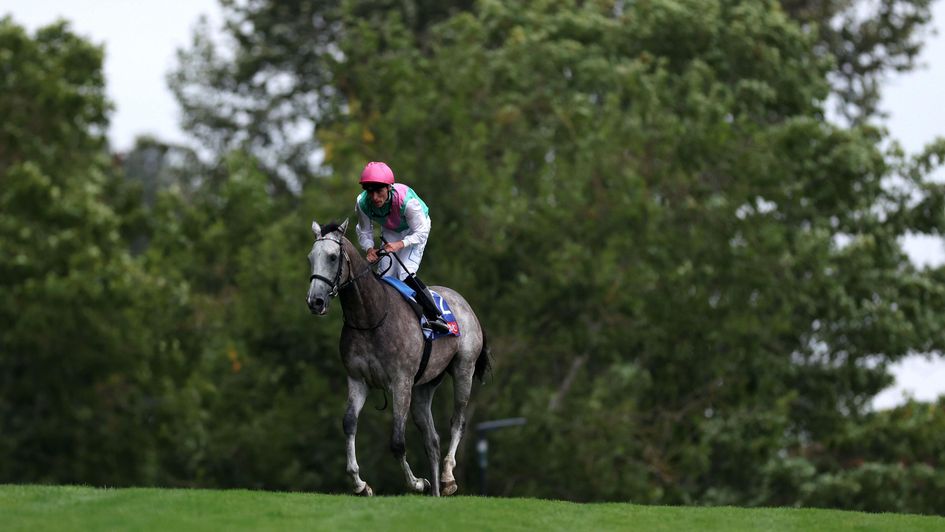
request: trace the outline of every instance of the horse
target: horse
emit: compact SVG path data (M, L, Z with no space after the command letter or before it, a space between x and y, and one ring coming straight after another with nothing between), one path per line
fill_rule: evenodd
M358 417L367 397L369 387L385 390L392 396L393 423L390 450L400 462L409 489L419 493L429 490L432 496L452 495L458 488L453 472L456 462L455 456L466 426L466 412L474 376L481 382L490 365L490 351L483 328L468 302L457 291L441 286L430 287L446 299L459 325L460 336L447 336L433 341L427 364L422 368L424 341L419 319L410 306L392 286L380 280L369 263L345 236L348 223L346 219L342 224L332 223L322 227L314 220L311 227L315 237L310 254L311 273L306 302L312 314L325 316L333 298L339 295L344 319L340 340L340 355L347 374L347 403L342 425L346 437L347 465L346 471L353 483L355 495L372 496L374 491L360 476L355 447ZM434 423L431 406L434 395L445 374L451 375L454 388L454 402L450 428L450 441L440 474L440 441ZM408 410L423 437L433 482L415 477L406 459L405 427Z

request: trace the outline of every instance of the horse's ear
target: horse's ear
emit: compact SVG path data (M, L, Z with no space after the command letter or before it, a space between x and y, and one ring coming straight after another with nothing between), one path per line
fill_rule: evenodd
M348 225L348 219L344 219L346 220L339 226L338 230L342 236L344 236L346 232Z
M314 220L313 219L311 228L316 238L320 238L321 236L321 229L318 223Z

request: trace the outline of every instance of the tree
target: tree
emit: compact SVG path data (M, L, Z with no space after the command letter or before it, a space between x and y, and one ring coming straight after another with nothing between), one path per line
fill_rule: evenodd
M182 295L180 289L144 272L132 259L119 231L122 223L106 192L119 188L104 137L109 106L105 96L101 49L73 34L64 22L40 29L31 37L8 17L0 21L0 53L4 58L1 111L5 119L0 137L0 245L4 250L0 263L0 377L0 478L7 482L76 482L120 484L156 482L160 475L158 438L145 427L157 428L166 420L163 400L175 393L174 383L163 378L181 354L173 342L164 342L175 325L163 319L173 314Z
M477 12L481 6L468 0L449 2L390 2L371 0L352 2L252 2L224 0L224 42L214 42L206 23L195 31L192 46L179 53L179 67L168 76L172 87L186 114L185 126L219 161L232 149L243 148L260 159L277 191L297 191L313 178L330 172L322 162L325 146L317 133L326 124L363 103L345 72L358 67L343 52L352 37L369 39L378 53L396 50L402 44L411 43L420 54L432 48L431 30L440 22L458 14ZM880 84L889 74L913 69L931 17L931 0L885 0L875 3L846 0L782 0L782 10L815 38L815 54L832 62L830 74L839 113L851 121L867 122L877 116ZM632 3L620 1L593 3L616 22L635 9ZM682 2L676 8L685 9L691 6ZM368 142L370 132L360 132Z
M298 192L315 175L324 175L318 170L321 148L313 134L324 116L332 116L349 103L345 80L332 78L332 66L345 58L338 55L339 44L351 34L350 16L362 17L378 30L374 38L383 36L386 21L401 21L409 27L421 45L430 26L454 13L471 8L473 2L466 0L440 2L421 0L395 3L371 0L352 2L313 2L294 0L286 2L252 2L224 0L225 47L233 50L233 61L212 39L206 23L195 31L192 46L178 53L179 66L168 78L172 89L185 112L185 129L199 139L219 160L232 150L241 149L254 155L264 166L277 192Z
M892 73L912 70L922 46L922 39L927 33L931 15L932 0L883 0L879 2L857 2L849 0L819 1L803 0L783 0L781 3L787 13L801 24L815 27L820 35L821 53L831 55L836 62L831 75L833 80L840 113L850 121L865 122L877 116L882 82Z
M186 329L179 337L188 357L185 373L188 391L200 415L191 426L179 427L172 477L176 483L206 486L282 489L322 489L343 484L344 455L329 445L343 405L343 378L337 356L336 336L328 331L338 329L338 318L320 322L309 315L303 301L306 288L305 257L311 243L310 220L301 212L286 208L286 203L270 196L267 177L260 172L258 162L247 154L233 152L219 173L223 177L216 186L206 186L190 192L176 186L160 192L153 211L149 246L142 258L146 269L188 286L191 295L184 315L178 318Z

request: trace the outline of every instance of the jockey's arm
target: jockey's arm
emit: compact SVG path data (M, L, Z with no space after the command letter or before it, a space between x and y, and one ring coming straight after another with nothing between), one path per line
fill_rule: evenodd
M402 241L405 247L407 247L418 244L422 246L427 242L431 226L430 219L423 211L418 201L411 199L406 205L406 211L405 215L409 229L408 234L404 237Z

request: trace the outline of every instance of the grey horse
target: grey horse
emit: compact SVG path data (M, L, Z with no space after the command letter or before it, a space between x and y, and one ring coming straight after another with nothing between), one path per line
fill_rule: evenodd
M484 332L477 317L465 299L455 291L441 286L431 287L447 300L460 328L460 337L450 336L434 340L426 367L420 372L423 349L423 338L417 315L395 289L377 278L367 260L360 255L344 234L349 223L320 225L313 220L312 230L316 238L309 255L311 274L306 303L313 314L325 315L334 296L340 296L344 319L340 342L341 359L347 372L348 396L343 428L347 441L347 472L353 481L355 494L371 496L374 491L360 476L355 447L358 416L365 402L369 387L386 390L392 397L393 425L390 449L400 462L409 488L417 492L429 491L434 496L453 494L458 489L453 471L456 464L455 456L466 424L465 414L474 376L481 381L490 364L490 356ZM451 422L449 447L440 473L440 447L431 409L434 394L445 373L452 376L454 387L454 408ZM406 459L405 425L409 410L423 437L433 485L425 479L415 477Z

